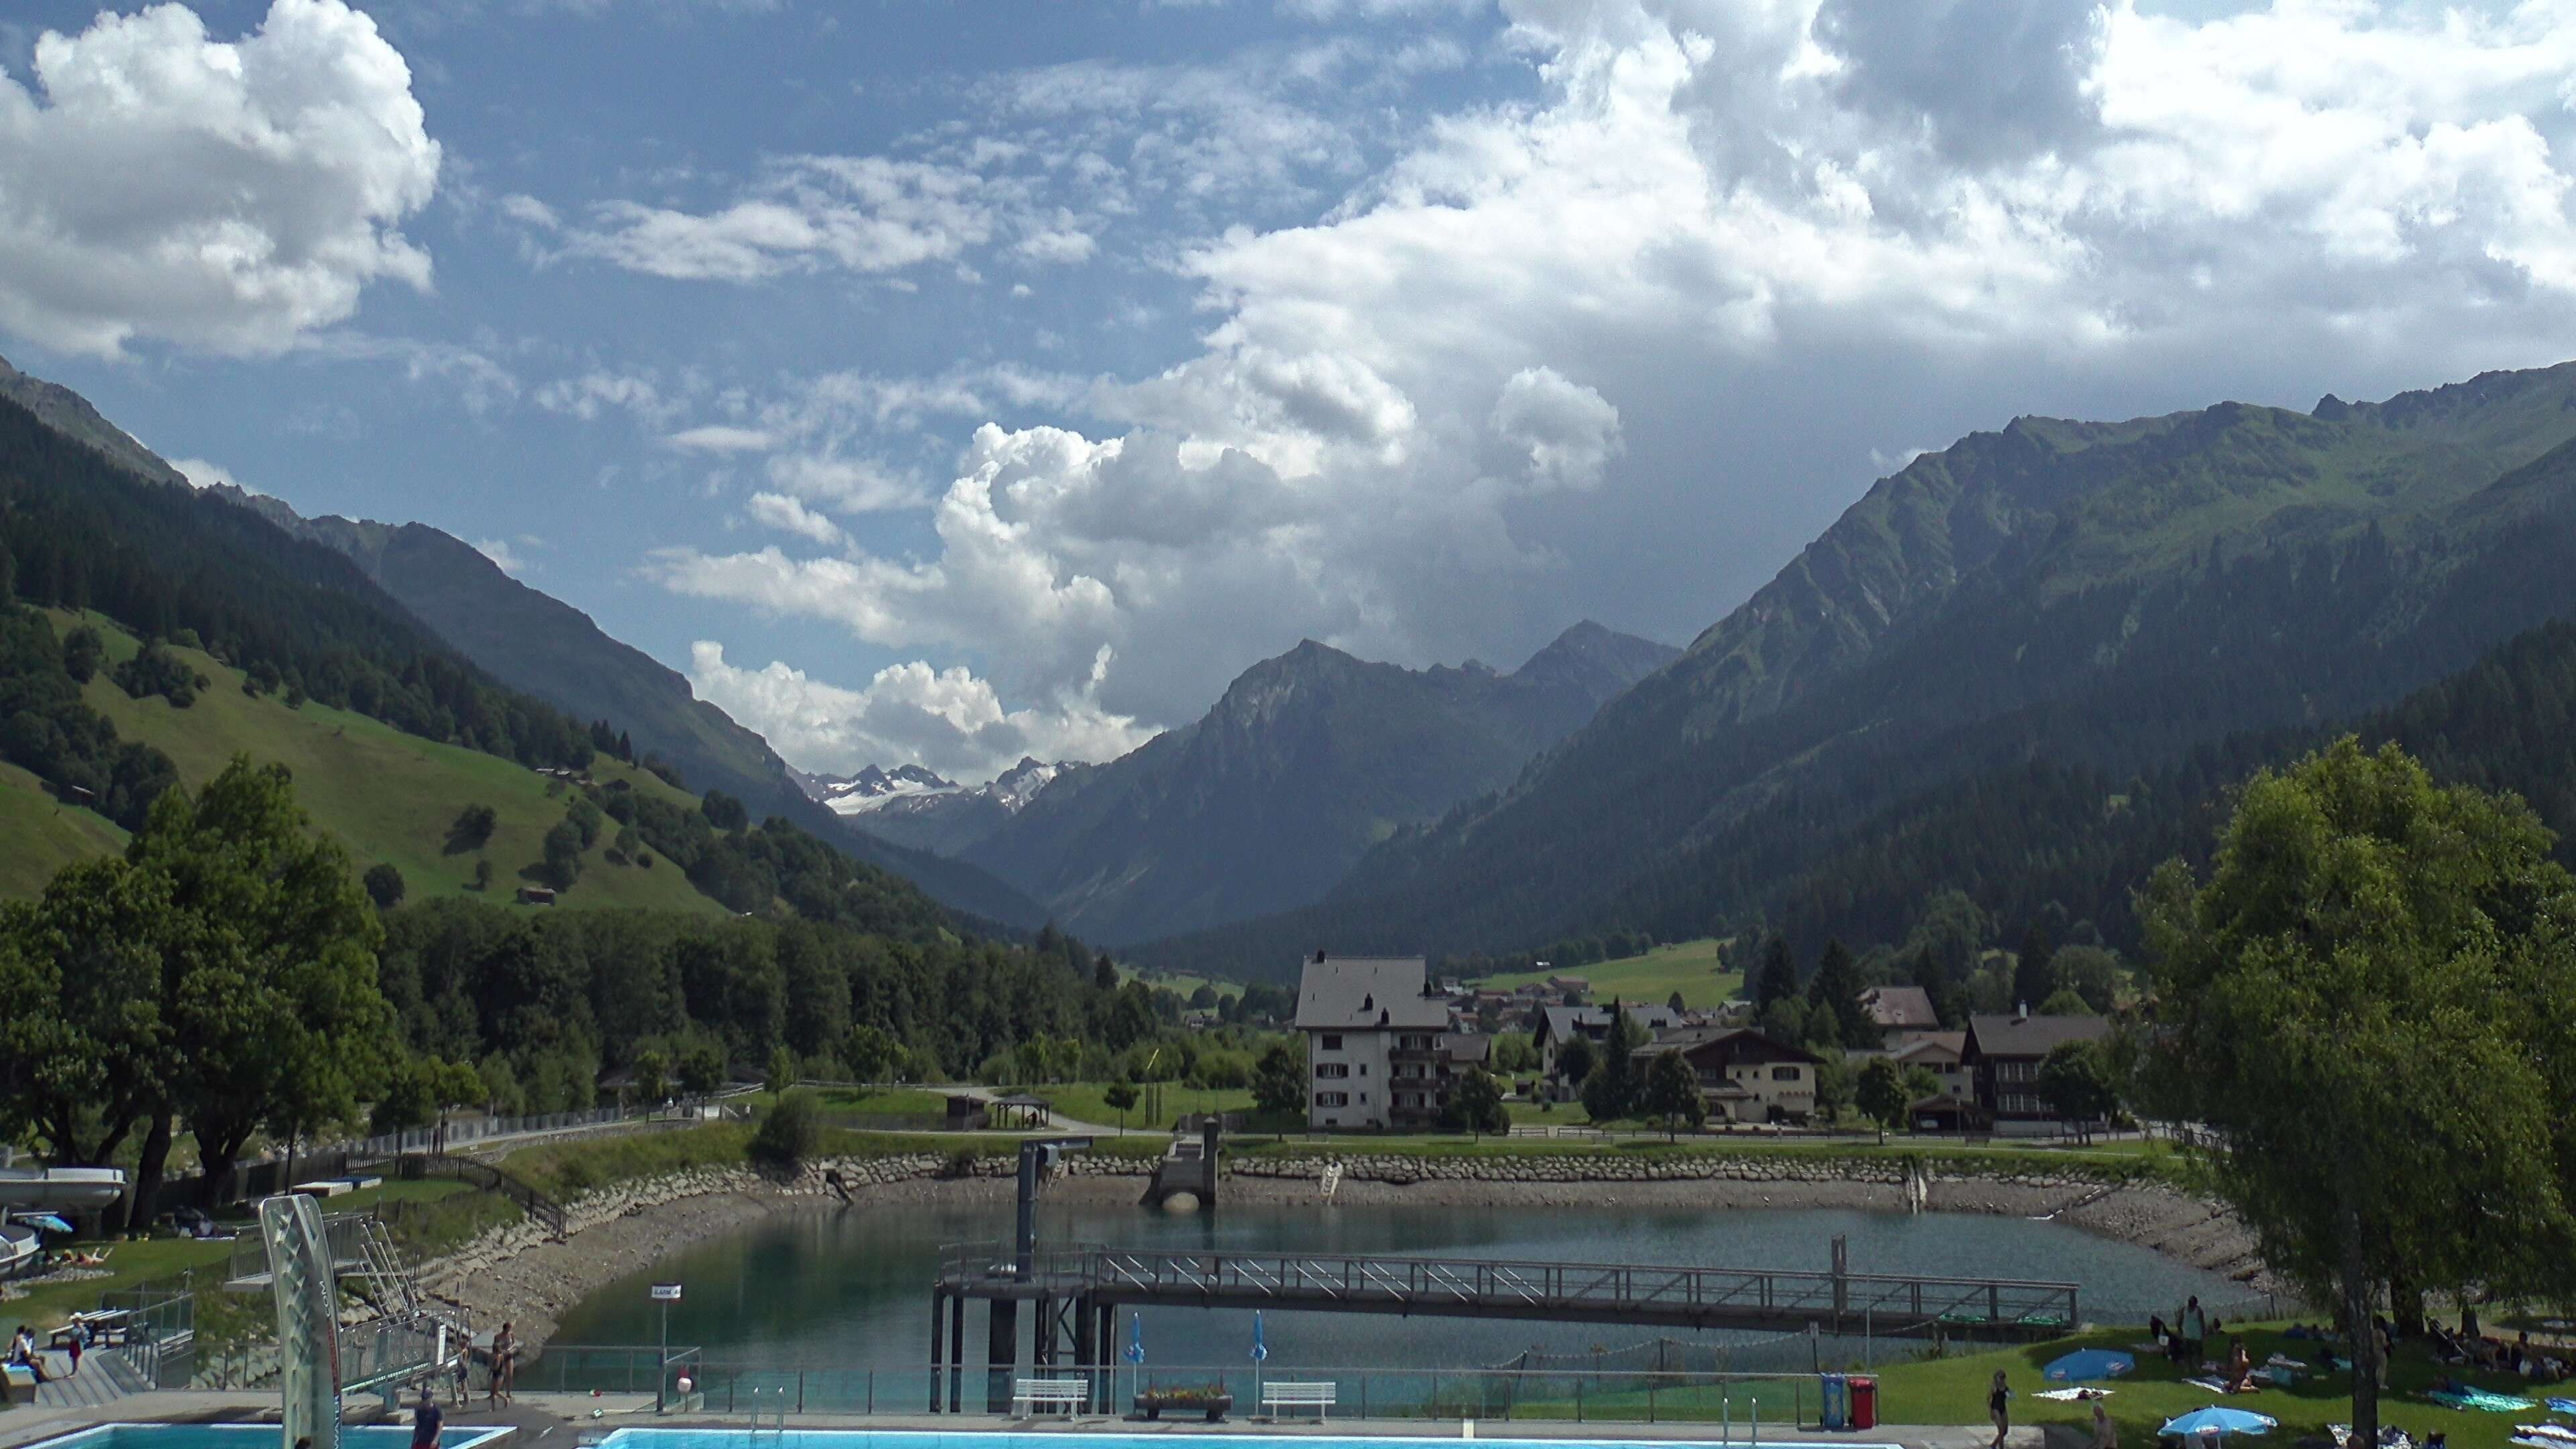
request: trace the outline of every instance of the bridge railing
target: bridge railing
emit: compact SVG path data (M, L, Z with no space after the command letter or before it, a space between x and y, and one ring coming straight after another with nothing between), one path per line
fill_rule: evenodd
M2067 1328L2078 1322L2078 1285L2068 1282L1771 1270L1416 1258L1272 1252L1143 1252L1082 1244L1039 1249L1022 1273L1008 1245L963 1244L944 1253L943 1280L961 1286L1019 1279L1156 1300L1202 1296L1320 1306L1394 1304L1547 1310L1593 1307L1730 1315Z

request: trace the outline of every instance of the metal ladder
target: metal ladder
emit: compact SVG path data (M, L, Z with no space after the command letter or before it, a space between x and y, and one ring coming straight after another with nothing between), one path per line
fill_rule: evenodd
M1339 1160L1328 1161L1323 1169L1320 1178L1321 1196L1328 1202L1333 1200L1343 1175L1343 1166Z

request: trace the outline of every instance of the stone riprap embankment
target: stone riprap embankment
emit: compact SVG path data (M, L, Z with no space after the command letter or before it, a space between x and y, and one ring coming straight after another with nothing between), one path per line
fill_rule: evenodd
M1649 1207L1711 1210L1841 1208L1901 1210L1918 1194L1927 1210L2046 1218L2158 1251L2265 1291L2271 1286L2250 1234L2221 1208L2169 1187L2076 1169L2042 1172L1927 1160L1912 1183L1904 1159L1767 1154L1666 1156L1550 1155L1496 1157L1357 1153L1334 1156L1228 1157L1222 1201L1318 1203L1326 1161L1343 1165L1334 1200L1344 1204L1556 1208ZM525 1223L491 1230L423 1270L427 1289L470 1310L481 1327L511 1321L522 1343L543 1344L566 1309L602 1286L696 1243L734 1231L773 1212L840 1207L826 1176L836 1172L856 1203L869 1207L1010 1201L1016 1165L1011 1157L917 1154L822 1160L789 1175L730 1166L694 1168L599 1188L568 1203L566 1235L558 1240ZM1050 1196L1111 1204L1135 1201L1154 1163L1145 1157L1072 1156Z

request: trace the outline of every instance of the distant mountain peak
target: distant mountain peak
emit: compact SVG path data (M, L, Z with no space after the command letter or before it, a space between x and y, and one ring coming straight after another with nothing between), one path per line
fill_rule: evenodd
M1587 688L1606 699L1681 656L1680 648L1612 630L1588 618L1567 628L1508 677L1523 683Z
M795 772L794 779L809 797L846 817L913 815L957 806L997 805L1006 815L1017 812L1069 767L1026 757L985 785L969 786L946 778L918 763L904 763L888 769L872 763L847 776L830 776Z

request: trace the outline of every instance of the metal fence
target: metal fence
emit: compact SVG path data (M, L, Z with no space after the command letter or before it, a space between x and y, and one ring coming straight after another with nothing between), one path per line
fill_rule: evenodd
M1665 1372L1568 1369L1383 1369L1278 1367L1100 1366L889 1368L785 1367L706 1361L696 1349L672 1349L659 1386L673 1396L684 1373L703 1414L919 1415L935 1401L945 1406L953 1388L962 1414L983 1414L996 1399L1008 1401L1016 1377L1082 1378L1094 1385L1096 1411L1126 1413L1140 1394L1226 1395L1236 1416L1259 1413L1263 1385L1331 1383L1336 1414L1378 1418L1797 1425L1821 1411L1815 1372ZM527 1391L655 1393L661 1351L653 1346L551 1345L517 1380ZM1199 1407L1177 1405L1161 1411L1175 1420L1204 1413Z

